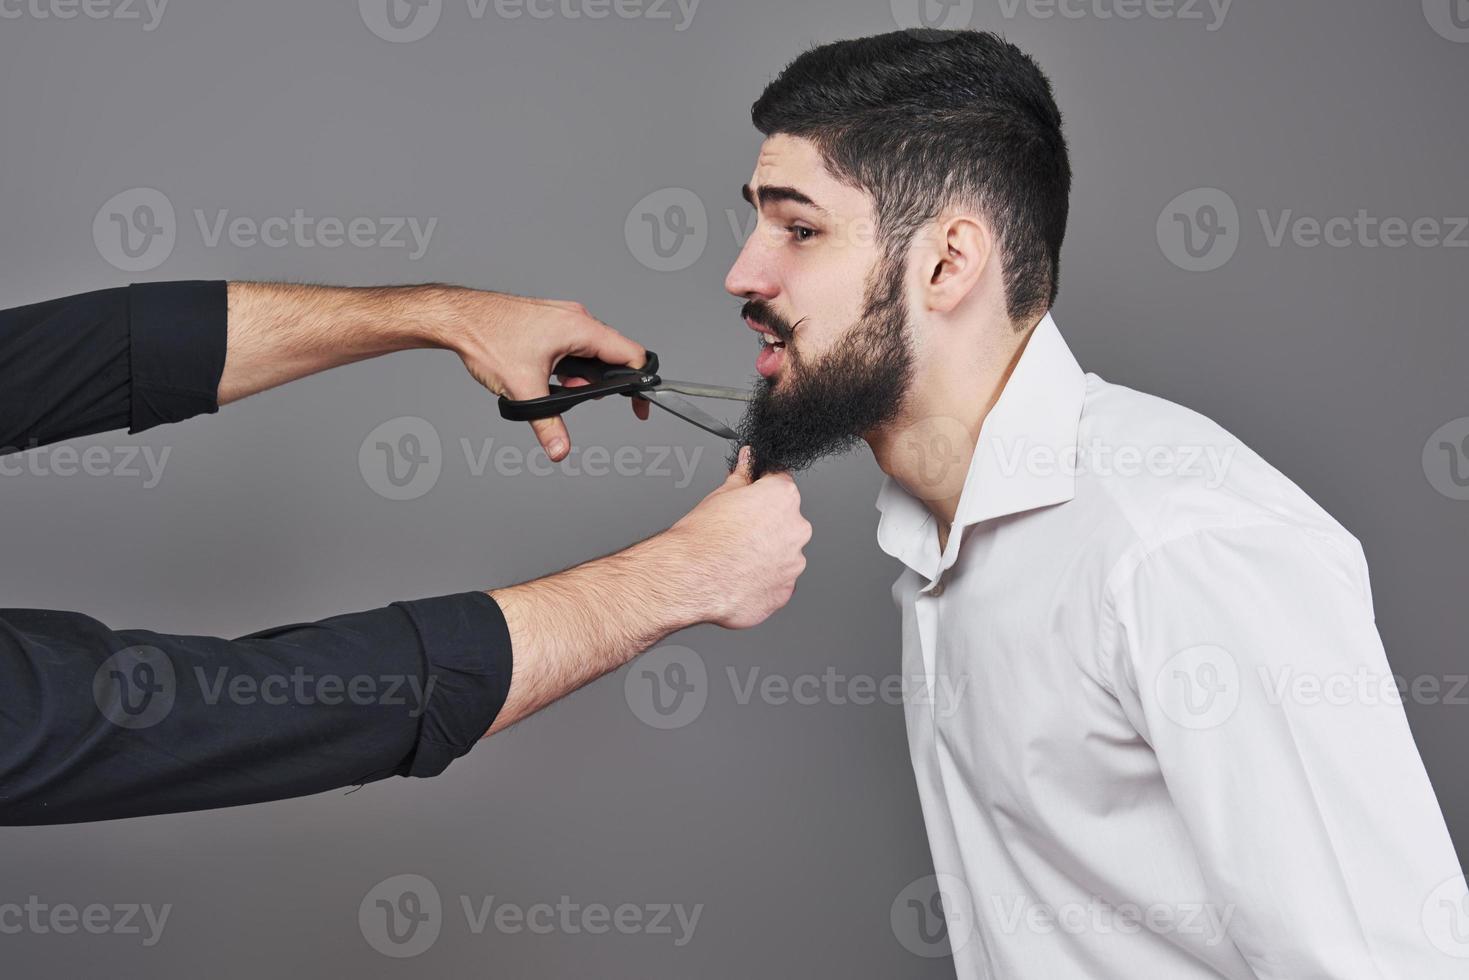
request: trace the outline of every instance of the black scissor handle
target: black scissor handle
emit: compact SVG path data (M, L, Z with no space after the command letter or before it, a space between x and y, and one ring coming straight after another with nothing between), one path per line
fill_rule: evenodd
M553 369L556 375L586 379L590 384L574 387L550 385L548 395L531 399L515 400L502 396L498 399L501 417L516 421L527 421L555 416L580 403L614 394L632 395L659 384L657 355L648 350L643 368L637 369L585 357L569 355L561 359Z

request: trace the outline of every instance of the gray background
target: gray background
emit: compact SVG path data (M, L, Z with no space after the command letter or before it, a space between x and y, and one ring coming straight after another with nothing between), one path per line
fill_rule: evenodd
M354 4L172 0L161 20L0 18L0 302L7 306L136 280L225 277L363 283L445 280L584 302L600 317L659 351L680 376L738 385L752 377L754 346L721 282L740 245L728 222L759 145L747 109L771 75L808 44L894 28L888 0L802 3L703 0L685 31L672 19L472 16L464 0L446 0L434 32L408 44L376 37ZM795 602L760 628L739 634L704 627L674 637L708 665L707 706L690 725L658 731L631 711L620 672L480 747L442 776L229 811L70 827L6 830L0 837L0 902L172 904L162 941L149 949L129 935L0 935L5 976L658 976L950 976L950 964L906 949L889 916L900 890L932 872L897 705L739 703L725 671L884 677L899 671L898 624L887 590L899 567L875 548L877 472L865 448L800 477L815 535ZM1275 462L1363 540L1374 575L1378 623L1398 673L1451 679L1466 672L1463 608L1469 503L1436 491L1423 462L1430 433L1468 412L1462 247L1270 247L1257 214L1462 217L1469 48L1416 2L1237 2L1215 31L1205 19L1059 15L985 1L949 13L1005 34L1037 57L1057 85L1077 174L1057 318L1084 368L1208 413ZM582 408L568 418L578 445L704 450L690 486L671 476L471 473L459 440L532 447L446 352L420 352L342 369L169 429L85 441L171 452L157 487L125 474L0 478L3 604L82 609L113 625L229 635L417 596L508 584L611 550L672 523L722 478L720 444L664 415L638 426L620 405ZM458 905L460 895L513 903L703 903L695 939L679 949L668 935L472 933ZM439 218L428 252L415 262L403 248L206 245L193 214L290 215L297 207L314 216ZM438 942L413 960L380 956L359 929L357 906L378 881L407 872L430 878L447 906ZM1170 261L1155 229L1168 201L1192 188L1222 188L1238 207L1237 253L1219 270L1189 273ZM176 210L176 247L155 269L118 270L90 231L111 196L138 186L160 189ZM442 438L441 478L416 500L387 500L358 460L367 433L404 415L425 418ZM641 198L664 188L688 188L705 206L702 253L677 272L652 270L624 224ZM1461 851L1469 833L1463 754L1469 714L1461 702L1407 705L1420 748Z

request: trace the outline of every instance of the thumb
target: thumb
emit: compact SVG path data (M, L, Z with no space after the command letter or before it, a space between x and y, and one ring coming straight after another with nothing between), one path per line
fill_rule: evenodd
M751 459L751 449L748 444L740 447L736 462L720 489L729 489L747 485L752 482L751 475L752 466Z
M552 462L559 462L569 451L570 440L567 430L560 416L535 420L530 423L539 442Z

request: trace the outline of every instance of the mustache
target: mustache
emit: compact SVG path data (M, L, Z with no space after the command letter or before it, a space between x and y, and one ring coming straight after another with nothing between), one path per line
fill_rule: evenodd
M741 316L769 330L783 343L789 342L793 337L796 329L806 318L799 320L793 324L768 303L762 300L750 300L741 307Z

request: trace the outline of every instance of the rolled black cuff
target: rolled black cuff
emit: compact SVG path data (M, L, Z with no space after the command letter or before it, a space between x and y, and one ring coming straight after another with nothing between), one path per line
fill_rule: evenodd
M513 660L508 627L498 604L485 592L469 592L391 604L405 611L419 634L426 660L425 690L432 684L414 753L397 772L406 776L425 777L439 775L452 761L468 752L486 733L508 698Z
M131 374L129 431L136 433L160 424L180 421L196 415L218 412L218 386L224 367L227 344L228 320L227 282L221 281L183 281L137 284L128 287Z

